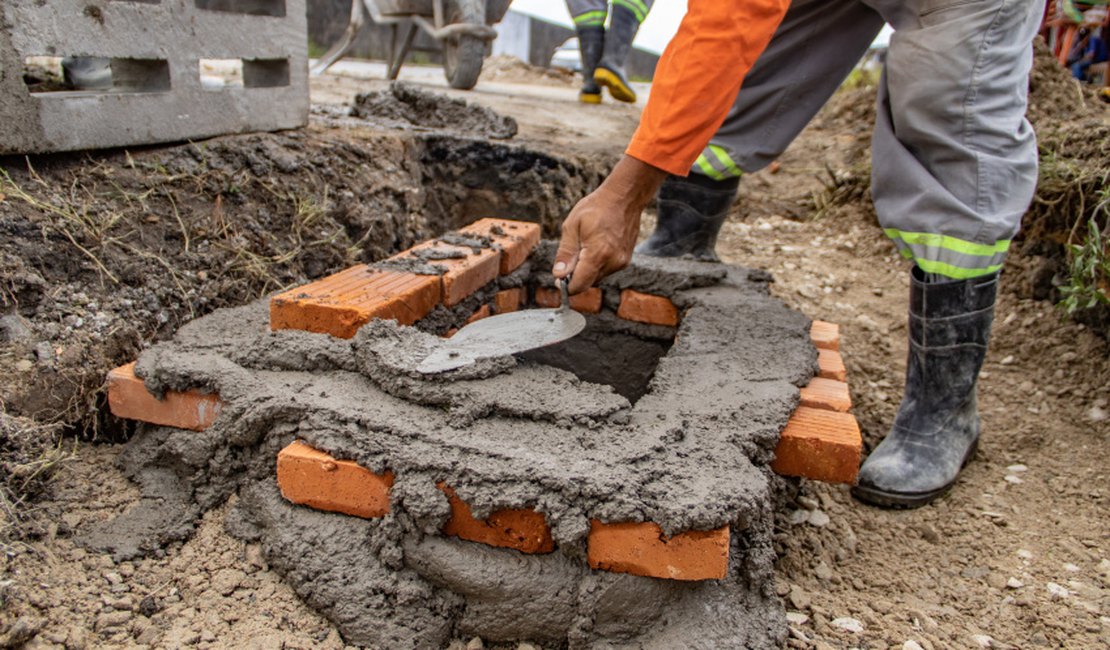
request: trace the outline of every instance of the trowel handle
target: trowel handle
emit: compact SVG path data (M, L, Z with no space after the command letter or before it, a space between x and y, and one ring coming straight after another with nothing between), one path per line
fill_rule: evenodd
M567 274L564 278L554 280L560 292L561 298L561 303L560 310L566 310L570 308L568 287L571 281L572 274Z

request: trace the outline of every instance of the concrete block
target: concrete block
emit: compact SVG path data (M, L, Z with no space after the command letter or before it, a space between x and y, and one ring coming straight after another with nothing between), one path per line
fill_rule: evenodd
M0 78L0 154L64 151L127 146L205 138L224 134L297 128L307 124L309 105L305 0L113 0L109 1L55 0L48 2L0 2L0 69L7 71ZM31 92L19 73L28 57L104 57L112 60L112 88L96 91ZM234 85L215 88L201 84L202 61L231 62L241 68L241 80Z

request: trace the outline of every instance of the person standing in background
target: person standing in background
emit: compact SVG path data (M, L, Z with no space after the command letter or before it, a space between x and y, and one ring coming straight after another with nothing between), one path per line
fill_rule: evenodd
M612 97L618 101L634 103L637 97L624 72L624 66L635 36L653 5L653 0L614 0L610 11L608 0L567 0L567 7L574 22L579 44L584 82L579 98L582 103L596 104L601 102L603 87L608 89ZM605 28L606 15L611 15L608 35Z

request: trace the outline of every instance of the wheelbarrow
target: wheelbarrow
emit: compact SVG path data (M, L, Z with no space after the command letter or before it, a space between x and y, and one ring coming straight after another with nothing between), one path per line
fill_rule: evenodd
M368 17L374 24L389 25L391 29L387 79L395 80L419 30L422 30L443 46L445 75L452 88L468 90L474 87L480 74L488 43L498 36L492 26L501 20L507 11L511 0L353 0L350 21L342 37L332 46L312 69L312 75L320 75L347 53Z

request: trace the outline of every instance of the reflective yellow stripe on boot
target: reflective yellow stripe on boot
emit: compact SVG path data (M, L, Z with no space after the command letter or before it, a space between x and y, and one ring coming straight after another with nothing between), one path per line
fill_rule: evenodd
M617 74L603 67L598 67L594 73L594 81L599 85L609 89L610 95L615 99L622 102L635 103L637 99L635 91Z

